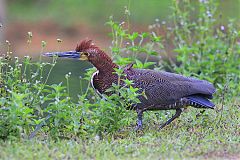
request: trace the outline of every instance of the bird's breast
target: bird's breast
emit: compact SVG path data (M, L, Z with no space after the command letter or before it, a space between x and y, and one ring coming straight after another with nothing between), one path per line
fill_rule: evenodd
M112 86L112 83L116 83L117 81L117 76L109 73L110 74L106 73L101 73L98 71L96 71L92 76L91 80L91 84L95 91L99 94L103 94L106 90Z
M99 90L97 90L99 89L95 87L97 87L96 82L96 77L99 73L98 69L97 71L92 74L92 75L90 83L91 81L91 85L94 90L97 94L101 96L101 94ZM95 83L95 84L94 85L94 83Z

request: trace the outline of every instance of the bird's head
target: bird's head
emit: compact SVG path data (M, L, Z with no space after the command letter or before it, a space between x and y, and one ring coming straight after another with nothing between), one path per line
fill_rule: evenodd
M43 55L45 56L52 57L54 56L66 58L72 58L76 59L92 61L91 60L106 58L106 54L96 46L92 43L92 40L84 40L78 45L74 51L56 52L52 52L44 53Z
M78 44L75 50L75 51L57 52L52 52L44 53L43 55L45 56L52 57L54 56L66 58L72 58L82 60L86 60L90 62L96 67L99 69L104 67L106 67L102 65L108 65L108 63L111 67L116 68L116 66L112 61L112 60L107 54L92 43L92 40L84 40L79 44Z

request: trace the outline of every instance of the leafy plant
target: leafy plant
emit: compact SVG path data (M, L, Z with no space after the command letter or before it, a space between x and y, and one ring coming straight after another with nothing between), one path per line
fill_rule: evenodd
M176 48L173 50L177 53L176 57L180 65L173 65L175 70L188 76L193 75L202 79L206 79L214 83L219 89L219 95L223 90L224 84L228 84L228 87L232 88L231 92L235 97L239 92L237 83L239 82L240 68L239 62L240 58L238 41L240 37L240 33L237 31L236 26L233 20L230 20L227 25L221 24L221 16L217 14L216 10L218 5L216 1L212 0L206 1L201 1L196 5L192 5L192 2L186 0L181 3L181 6L178 1L174 1L173 14L172 16L174 24L173 33L174 38L173 42ZM194 17L191 15L197 15Z

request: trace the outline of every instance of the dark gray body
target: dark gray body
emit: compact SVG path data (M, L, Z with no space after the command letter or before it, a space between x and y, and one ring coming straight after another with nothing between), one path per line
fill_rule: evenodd
M133 81L133 86L140 89L139 91L140 93L144 92L146 96L139 96L141 103L137 104L137 108L141 110L162 110L175 109L182 108L189 105L199 108L212 108L215 106L208 99L212 99L212 94L216 91L213 85L207 81L189 77L185 77L181 75L167 72L151 70L147 69L135 69L130 67L130 68L125 69L125 73L128 79Z

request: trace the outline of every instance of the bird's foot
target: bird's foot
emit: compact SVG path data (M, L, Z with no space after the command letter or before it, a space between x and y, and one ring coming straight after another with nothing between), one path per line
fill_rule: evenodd
M163 123L165 124L160 125L159 130L160 130L166 126L167 124L168 123Z
M136 126L135 131L138 131L143 129L142 121L143 111L144 110L138 110L137 108L137 128Z
M143 118L139 118L137 121L137 127L136 125L135 131L143 130L142 119Z
M135 129L135 131L139 131L143 130L143 126L141 125L137 125Z
M142 117L143 116L139 116L137 121L137 125L135 129L135 131L138 131L143 130Z
M161 125L160 124L159 130L161 130L163 128L167 125L168 125L174 120L179 117L182 112L182 109L176 109L176 112L174 116L173 114L173 117L168 120L168 121Z

